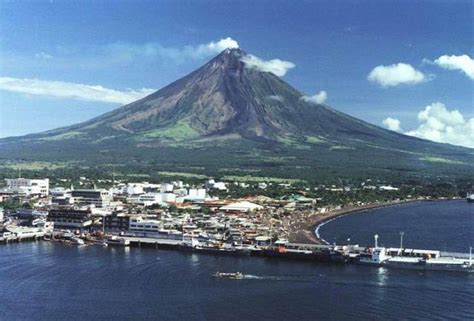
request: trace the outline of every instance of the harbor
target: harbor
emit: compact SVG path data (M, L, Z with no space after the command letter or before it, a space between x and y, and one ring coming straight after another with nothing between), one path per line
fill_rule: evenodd
M358 264L391 268L401 268L417 270L437 270L473 273L474 269L472 257L472 247L469 253L453 253L434 250L403 248L402 243L404 234L401 234L400 247L396 248L390 247L386 248L378 245L378 235L374 235L374 246L366 247L351 244L339 245L301 243L292 243L287 240L278 240L271 244L265 245L251 245L215 243L204 242L194 239L172 239L145 237L131 235L109 236L102 239L92 238L88 235L76 236L69 232L48 232L39 228L33 229L21 228L0 239L3 243L26 240L44 240L80 246L93 245L97 246L140 247L154 248L158 250L175 250L205 255L228 256L247 256L316 262L344 264Z

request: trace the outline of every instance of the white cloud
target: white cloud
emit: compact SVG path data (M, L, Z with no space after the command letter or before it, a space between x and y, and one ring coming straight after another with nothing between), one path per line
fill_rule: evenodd
M137 90L129 89L125 91L121 91L105 88L99 85L90 85L80 84L58 81L50 81L35 79L22 79L6 77L0 77L0 90L35 95L64 98L70 98L88 101L97 101L111 103L126 104L145 97L156 90L144 88Z
M217 54L228 48L238 48L239 46L238 42L230 37L226 37L216 41L212 41L208 43L194 46L189 45L180 48L172 47L165 47L157 43L136 44L124 43L122 42L109 44L102 48L99 54L106 58L110 58L115 61L120 61L129 62L136 59L170 59L179 62L184 62L190 59L203 59Z
M388 117L382 121L383 125L384 125L390 130L399 132L401 131L400 122L398 119L393 119L395 118Z
M53 57L53 56L44 52L39 52L35 54L35 57L41 59L52 59Z
M278 59L267 60L263 60L253 55L248 54L241 58L241 61L245 63L246 67L258 70L264 72L270 72L280 77L284 76L288 71L296 66L295 64L291 62Z
M470 79L474 79L474 59L467 55L456 56L454 55L449 56L444 54L434 61L434 63L441 67L445 69L452 70L459 70L466 74Z
M429 80L429 77L420 71L415 69L411 65L403 63L393 64L394 65L385 66L381 65L376 67L370 72L368 76L368 80L379 84L383 87L387 87L396 86L402 84L406 84L411 85L420 83Z
M211 42L207 44L203 44L196 47L187 47L192 56L198 58L202 58L219 53L226 49L239 48L238 42L228 36L227 38L220 39L220 40L216 42Z
M318 104L322 104L327 100L328 96L326 91L320 91L319 93L312 96L302 96L301 99L307 102Z
M405 134L438 142L474 148L474 117L466 120L458 110L448 110L445 105L439 102L435 102L425 107L418 115L418 119L420 123L419 127L406 133Z

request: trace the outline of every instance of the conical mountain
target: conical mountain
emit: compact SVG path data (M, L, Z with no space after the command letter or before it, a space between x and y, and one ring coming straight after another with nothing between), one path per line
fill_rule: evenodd
M473 169L474 157L473 150L430 142L389 131L357 119L326 106L309 102L303 98L303 94L274 74L256 69L244 62L247 54L239 49L227 49L199 69L146 97L86 122L38 134L0 140L0 156L11 158L11 153L28 158L34 157L43 159L68 157L74 159L92 158L97 162L123 161L146 162L163 160L188 166L224 167L228 165L249 167L250 171L260 171L271 162L278 171L293 164L302 168L340 168L366 171L367 164L383 171L417 171L421 168L431 173L433 168L443 171L439 165L456 164L462 172Z

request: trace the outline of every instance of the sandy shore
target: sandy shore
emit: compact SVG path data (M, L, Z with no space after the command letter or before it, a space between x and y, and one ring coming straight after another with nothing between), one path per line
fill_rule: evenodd
M313 214L303 221L297 221L291 226L289 238L291 242L320 244L324 243L315 235L315 229L321 224L337 217L353 213L379 208L421 201L423 200L408 200L404 201L382 202L377 203L373 203L361 206L355 206L345 207L339 210L335 210L324 213Z

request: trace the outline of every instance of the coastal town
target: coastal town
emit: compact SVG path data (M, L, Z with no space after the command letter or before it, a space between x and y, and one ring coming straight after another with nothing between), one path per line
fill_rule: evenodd
M208 179L199 184L189 184L179 181L156 183L143 182L129 183L114 181L110 188L97 188L94 183L85 177L81 177L77 187L56 186L51 188L49 179L33 179L23 178L5 179L5 187L0 192L0 200L5 207L2 214L4 233L17 226L45 226L56 231L68 230L79 235L103 235L128 234L142 237L179 239L194 238L255 244L267 243L279 239L285 239L318 243L311 235L304 236L301 232L305 232L302 224L319 219L326 219L349 209L384 205L384 201L320 205L324 200L306 196L308 191L304 189L297 192L288 182L278 184L263 182L254 184L239 182L225 182ZM378 186L364 185L364 189L377 189L389 194L399 188L384 185ZM265 197L265 191L276 187L283 192L280 198ZM249 189L254 193L239 197L232 197L233 186L242 190ZM325 189L331 193L344 192L343 188L332 186ZM390 202L402 202L398 197ZM255 190L260 190L262 194L256 194Z
M277 183L268 182L250 183L219 181L208 179L199 184L191 184L180 181L174 181L157 183L112 181L110 188L98 188L85 177L80 177L79 188L60 186L51 187L49 179L14 178L5 180L6 186L0 192L1 201L8 208L0 210L0 243L39 239L73 245L128 246L149 246L161 249L174 249L212 254L235 255L248 255L337 262L349 262L355 258L359 259L366 254L367 247L347 242L340 244L329 244L320 238L315 230L319 224L349 212L367 210L372 208L430 199L430 197L410 197L402 199L389 196L400 189L389 185L369 185L370 181L361 183L361 190L376 191L381 195L385 195L384 199L371 202L319 205L324 203L323 199L309 197L308 189L297 190L289 183ZM241 191L246 189L261 190L261 194L251 194L239 197L231 197L236 187ZM327 193L342 193L349 191L350 187L329 186L324 188ZM265 191L273 186L282 193L283 197L275 198L265 196ZM420 259L427 255L439 257L441 253L418 250L416 258ZM465 259L460 258L458 263L467 264ZM92 188L83 188L91 184Z

